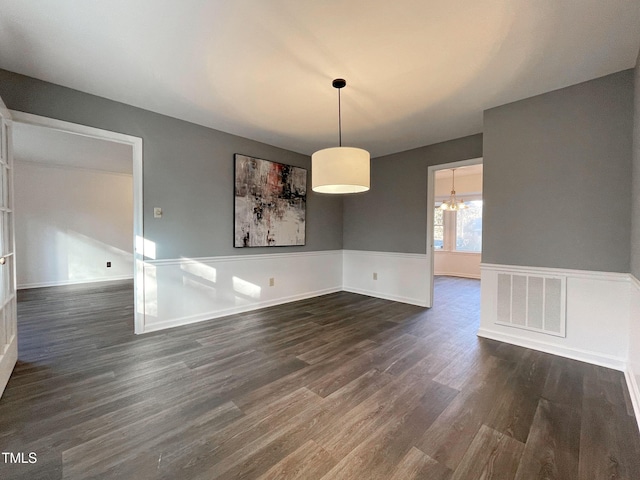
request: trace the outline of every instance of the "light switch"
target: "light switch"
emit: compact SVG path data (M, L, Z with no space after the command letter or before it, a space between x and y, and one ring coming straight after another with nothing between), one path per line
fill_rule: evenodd
M158 207L154 207L153 211L154 213L154 218L162 218L162 208Z

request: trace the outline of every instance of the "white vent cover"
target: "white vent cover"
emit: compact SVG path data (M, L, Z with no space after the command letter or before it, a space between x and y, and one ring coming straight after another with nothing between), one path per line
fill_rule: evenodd
M558 276L535 275L504 273L498 273L497 304L497 324L509 326L564 337L566 336L566 277Z

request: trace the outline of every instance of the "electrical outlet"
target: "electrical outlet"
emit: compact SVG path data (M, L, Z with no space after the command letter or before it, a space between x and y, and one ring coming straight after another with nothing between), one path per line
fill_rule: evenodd
M106 263L107 268L110 268L111 267L111 263L112 262L108 261Z
M377 272L374 272L373 275L373 280L377 280L378 279L378 275Z
M269 280L269 286L272 287L275 285L275 280L272 276Z

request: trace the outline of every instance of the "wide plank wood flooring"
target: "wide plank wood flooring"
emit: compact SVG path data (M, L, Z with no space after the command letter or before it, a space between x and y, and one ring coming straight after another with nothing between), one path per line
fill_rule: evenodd
M6 464L0 457L0 479L352 479L429 480L640 479L640 438L622 373L506 344L478 338L479 281L443 277L436 280L436 306L428 309L343 292L141 336L133 335L133 296L131 282L28 290L19 292L19 362L0 403L0 451L37 453L36 464Z

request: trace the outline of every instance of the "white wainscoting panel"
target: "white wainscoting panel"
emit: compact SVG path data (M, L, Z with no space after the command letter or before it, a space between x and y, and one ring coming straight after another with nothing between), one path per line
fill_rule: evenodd
M629 308L630 290L631 286L628 274L533 267L481 264L481 324L477 335L570 358L624 371L628 357L628 342L630 327ZM497 323L498 319L497 296L500 273L530 276L566 277L566 337L564 338L533 331L523 330Z
M631 283L630 294L630 324L629 347L629 357L625 374L637 422L640 430L640 280L630 274Z
M342 251L319 251L299 253L252 255L145 261L144 269L145 281L145 320L144 333L196 322L339 291L342 289ZM274 285L270 286L270 278L274 278Z
M428 282L428 263L426 255L402 253L344 250L343 273L343 290L385 299L422 306L426 306ZM374 281L374 273L378 275Z

